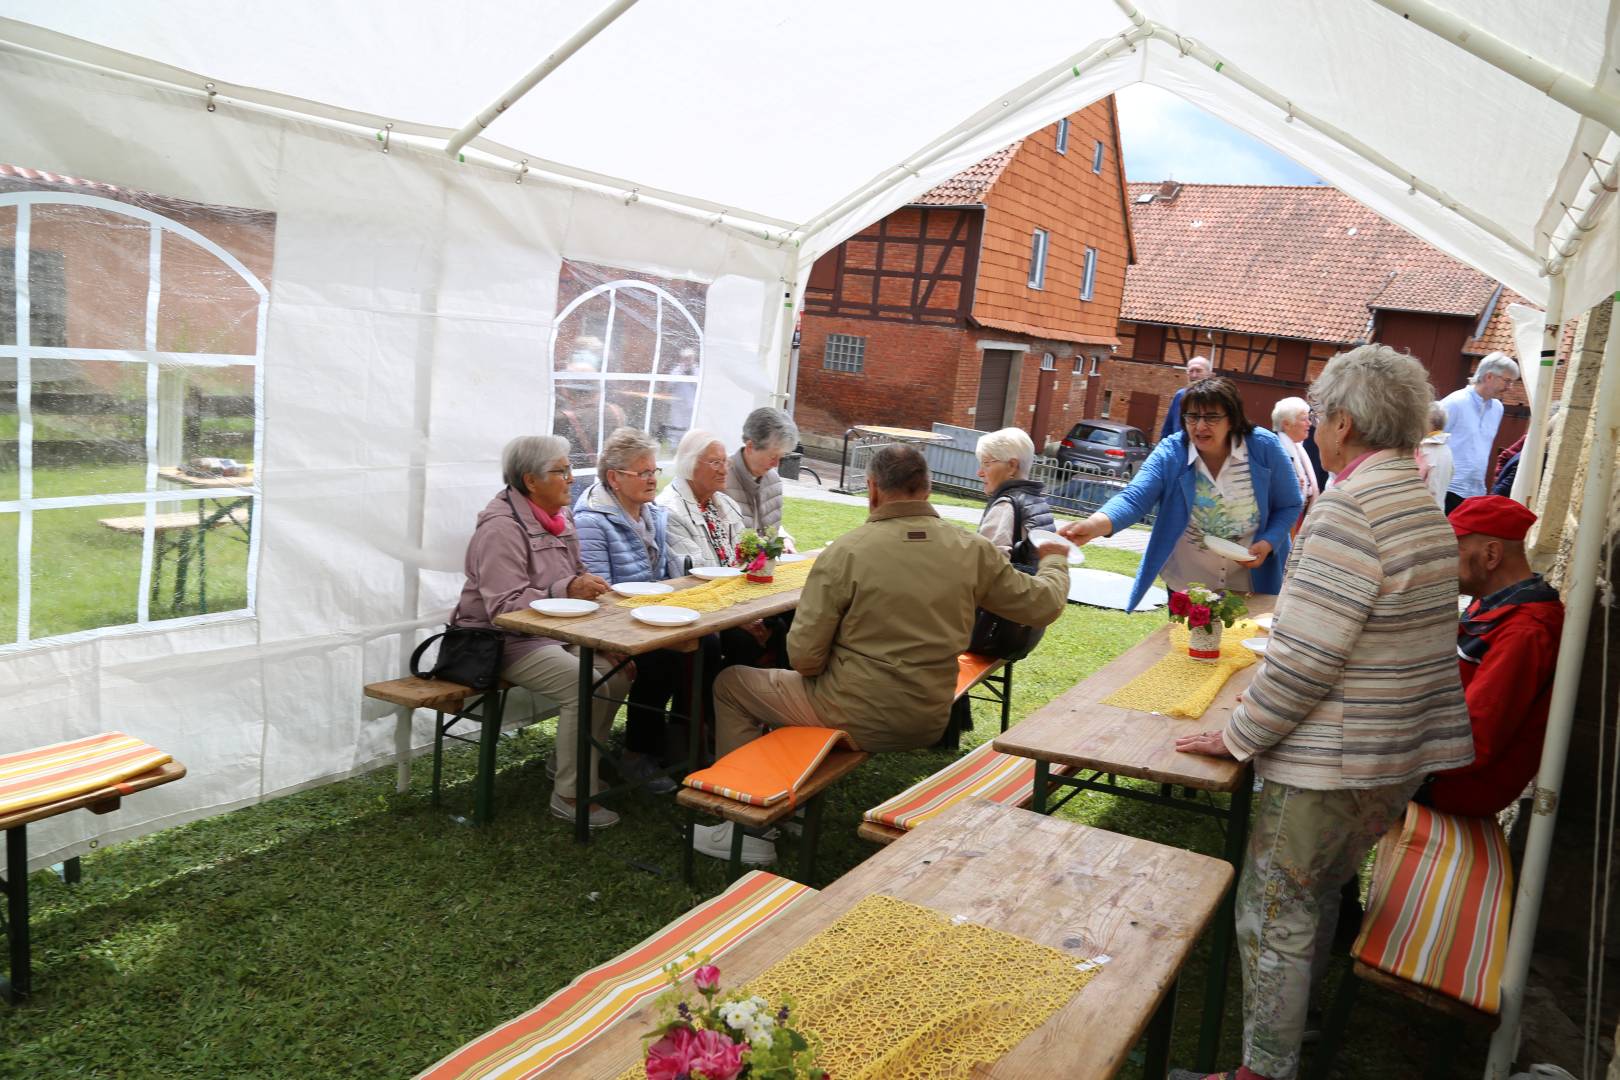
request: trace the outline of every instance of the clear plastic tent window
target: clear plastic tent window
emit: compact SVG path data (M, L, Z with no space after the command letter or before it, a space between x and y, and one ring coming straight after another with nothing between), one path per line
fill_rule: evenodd
M88 181L69 181L0 165L0 548L6 573L0 575L0 644L16 647L124 627L141 627L213 613L252 611L262 346L275 215L171 200Z

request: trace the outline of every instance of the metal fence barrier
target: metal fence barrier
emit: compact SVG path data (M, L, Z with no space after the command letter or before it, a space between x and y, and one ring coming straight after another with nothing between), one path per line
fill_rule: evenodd
M1060 463L1055 458L1036 456L1031 478L1043 484L1049 504L1053 509L1083 516L1094 512L1126 486L1125 482L1104 477L1087 467ZM935 487L946 491L968 495L983 495L982 483L977 476L978 462L974 451L978 439L985 433L977 430L934 422L932 432L950 437L948 443L928 444L922 448L929 465ZM1150 514L1144 521L1150 524L1153 520Z

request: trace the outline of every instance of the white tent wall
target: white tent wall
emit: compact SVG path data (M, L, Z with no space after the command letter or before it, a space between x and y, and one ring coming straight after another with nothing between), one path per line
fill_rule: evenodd
M774 343L782 319L780 285L797 253L652 206L564 188L397 144L386 155L374 139L225 105L210 114L197 99L43 59L5 55L0 65L0 100L29 122L0 135L0 161L203 202L271 210L278 214L263 380L256 612L0 649L0 753L117 728L173 751L190 769L186 781L144 794L110 816L66 815L34 829L34 864L370 767L394 754L394 716L380 703L362 702L362 684L402 673L402 656L450 610L461 586L461 561L475 514L500 487L498 454L510 436L550 430L549 351L559 272L564 258L708 283L697 425L735 434L738 416L767 399L776 383ZM418 748L431 739L428 719L413 732Z

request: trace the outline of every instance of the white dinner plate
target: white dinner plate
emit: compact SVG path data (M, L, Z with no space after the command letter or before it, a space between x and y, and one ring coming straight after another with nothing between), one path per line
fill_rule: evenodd
M700 613L692 609L675 606L659 606L635 607L631 613L633 618L649 625L661 627L674 627L688 625L697 621L700 617Z
M808 556L796 553L785 553L776 560L780 564L798 563L805 560Z
M1267 650L1269 639L1264 637L1256 637L1243 640L1240 645L1258 654L1265 654Z
M577 617L590 614L598 610L599 604L591 600L560 598L562 599L538 599L531 602L530 607L541 614L558 617Z
M659 582L622 582L611 586L613 591L623 596L630 597L661 595L670 593L674 591L673 586Z
M1268 633L1272 630L1274 618L1274 614L1269 612L1255 616L1252 620L1257 626Z
M1084 565L1085 557L1081 548L1057 533L1046 530L1032 530L1029 534L1029 540L1037 547L1050 543L1057 543L1066 546L1068 550L1068 563L1072 566Z
M1203 540L1204 546L1212 552L1224 558L1234 561L1249 561L1252 557L1248 549L1230 540L1220 537L1206 534Z
M744 574L742 570L730 567L694 567L691 571L692 576L708 580L715 580L738 577Z

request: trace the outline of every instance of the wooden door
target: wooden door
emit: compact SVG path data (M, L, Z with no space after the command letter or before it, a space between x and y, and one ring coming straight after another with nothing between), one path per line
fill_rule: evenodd
M1159 396L1140 391L1133 391L1130 395L1127 411L1126 423L1143 431L1151 442L1157 429L1156 423L1160 407L1160 400Z
M1017 354L1009 350L986 349L983 354L980 380L976 402L974 428L983 431L993 431L1002 428L1006 410L1008 383Z
M1462 350L1473 330L1473 321L1462 318L1420 313L1388 311L1380 314L1376 340L1397 350L1408 352L1421 361L1429 372L1437 399L1465 385L1469 372Z
M1038 453L1042 452L1043 448L1052 435L1048 429L1051 417L1057 372L1053 370L1040 370L1037 374L1037 394L1032 423L1029 433Z

